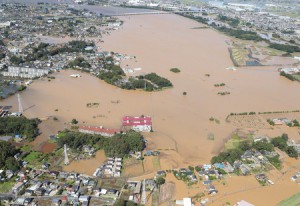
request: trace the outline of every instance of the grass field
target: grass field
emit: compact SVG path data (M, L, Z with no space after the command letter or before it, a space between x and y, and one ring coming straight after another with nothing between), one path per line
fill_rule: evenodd
M152 194L152 206L157 206L159 202L159 192L158 191L154 191Z
M11 188L12 188L15 183L14 181L10 181L6 182L0 183L0 193L5 193L9 192Z
M250 141L251 139L250 137L244 138L239 137L237 134L233 134L231 138L225 143L225 150L235 149L239 147L241 143L242 142L246 141Z
M129 159L125 159L124 162L124 169L122 171L122 176L125 177L132 177L141 175L145 172L144 169L143 162L139 160L133 159L135 158L131 158Z
M153 162L153 166L154 170L160 170L161 168L160 164L160 160L158 156L153 156L152 160Z
M294 76L296 80L300 81L300 75L293 75L293 78Z
M294 195L285 200L281 201L277 206L295 206L300 205L300 193L298 193Z
M35 152L32 152L25 157L24 160L25 161L31 164L32 163L37 162L41 155L41 153L39 152L33 151Z
M21 147L21 151L26 152L30 152L32 149L33 148L29 145L25 145Z

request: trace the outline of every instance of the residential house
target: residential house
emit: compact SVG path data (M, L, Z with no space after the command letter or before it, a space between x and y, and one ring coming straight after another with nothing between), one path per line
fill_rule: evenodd
M52 199L51 206L60 206L62 203L61 199L55 198L56 199Z
M211 184L211 180L205 180L204 182L203 180L203 185L210 185Z
M35 194L38 196L43 196L46 190L43 188L42 187L38 188L36 191L35 189Z
M13 186L12 191L14 194L18 194L21 190L22 188L23 190L23 188L26 183L27 182L18 182Z

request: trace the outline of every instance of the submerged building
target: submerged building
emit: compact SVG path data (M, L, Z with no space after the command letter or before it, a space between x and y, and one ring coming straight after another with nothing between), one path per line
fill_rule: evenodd
M138 132L151 132L152 130L152 118L149 116L143 116L137 117L129 116L125 116L124 118L123 116L122 125L125 127L130 127L134 130Z
M96 134L108 137L111 137L116 134L121 133L121 130L115 129L103 128L105 127L99 126L100 127L92 126L80 126L79 128L79 132L83 133L92 134Z

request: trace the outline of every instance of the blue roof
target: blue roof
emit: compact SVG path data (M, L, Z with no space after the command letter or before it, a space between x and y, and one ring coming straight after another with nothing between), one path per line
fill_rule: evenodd
M221 168L221 169L225 167L226 166L222 163L215 163L215 167L220 168Z

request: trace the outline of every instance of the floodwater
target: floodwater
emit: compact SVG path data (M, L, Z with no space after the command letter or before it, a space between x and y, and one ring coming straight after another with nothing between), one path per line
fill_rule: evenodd
M92 176L93 174L100 165L106 160L106 156L103 150L99 150L101 151L97 151L95 157L90 159L82 160L78 161L74 160L73 159L69 165L63 167L64 170L68 172L74 172L78 173L85 174Z
M81 79L69 78L70 74L79 72L68 70L55 74L56 79L49 82L45 79L36 81L21 95L26 117L43 117L56 116L62 124L56 130L66 129L68 122L75 118L81 123L101 125L106 127L117 128L121 127L121 118L125 115L152 115L154 133L145 135L149 140L149 147L158 149L162 152L161 167L175 168L192 164L208 162L213 154L218 152L224 141L235 128L234 126L225 122L225 118L232 112L271 111L299 109L300 96L299 83L291 82L278 75L276 67L250 68L243 68L236 71L226 70L232 63L230 59L226 42L228 38L210 29L192 29L202 25L191 20L171 14L164 15L145 15L126 17L123 28L106 36L100 46L104 50L118 52L137 57L136 61L126 62L129 66L143 68L138 74L150 72L154 72L171 80L174 85L174 88L152 93L140 91L128 91L117 88L83 72ZM6 105L13 105L17 111L17 104L15 96L2 102ZM100 103L99 108L87 108L86 103ZM182 72L175 74L168 70L173 67L179 67ZM214 88L215 83L226 83L225 87ZM210 116L220 120L220 124L209 121ZM229 91L231 95L221 96L216 93ZM213 134L216 140L208 140L208 134ZM41 141L47 138L42 136L36 141ZM186 97L181 93L187 92ZM118 104L112 102L119 100Z
M219 192L216 196L208 197L213 206L226 205L226 202L230 202L232 205L238 202L238 201L245 200L249 202L254 205L277 205L281 201L288 198L294 194L299 193L299 185L295 182L290 179L295 173L299 171L299 160L292 159L287 157L283 165L284 167L281 174L278 170L273 170L267 173L268 178L274 182L274 185L261 186L255 178L254 175L248 176L228 176L223 180L221 182L215 183L215 185Z

